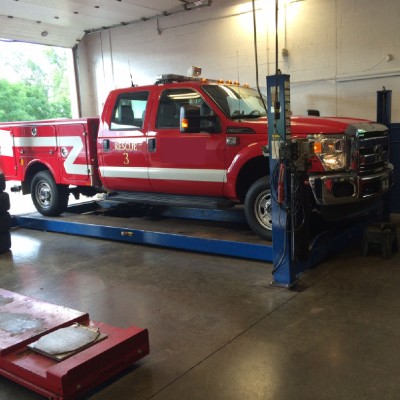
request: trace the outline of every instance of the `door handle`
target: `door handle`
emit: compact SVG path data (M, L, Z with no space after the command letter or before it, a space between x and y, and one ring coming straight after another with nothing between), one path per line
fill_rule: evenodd
M110 150L110 140L108 139L104 139L103 142L103 150Z
M150 152L154 152L156 149L156 139L154 138L150 138L152 139L148 139L148 151Z

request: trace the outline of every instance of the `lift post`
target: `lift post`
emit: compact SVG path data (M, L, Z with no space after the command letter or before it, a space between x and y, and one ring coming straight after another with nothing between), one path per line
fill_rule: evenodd
M292 260L292 251L293 241L290 217L287 212L291 196L290 177L285 160L281 160L281 153L284 148L285 144L290 142L291 137L290 122L290 76L278 73L267 77L267 94L269 153L270 179L271 183L272 209L272 230L273 240L272 244L273 272L273 284L279 286L290 287L294 285L296 281L296 275L295 266Z

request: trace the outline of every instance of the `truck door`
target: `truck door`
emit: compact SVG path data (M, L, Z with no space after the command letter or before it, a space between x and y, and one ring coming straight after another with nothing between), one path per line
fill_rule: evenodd
M157 112L153 113L152 126L155 126L155 131L148 134L149 179L154 192L199 195L222 196L224 183L226 179L225 160L225 138L223 134L206 132L194 133L182 133L179 128L180 106L189 105L199 108L202 113L213 113L212 109L204 100L198 92L191 88L175 88L173 89L165 89L160 96Z
M103 127L99 133L98 143L97 147L100 161L99 170L102 181L106 189L124 191L150 191L150 186L148 176L148 168L146 134L145 128L149 94L148 91L138 91L122 93L117 96L114 103L111 107L109 121L103 121Z

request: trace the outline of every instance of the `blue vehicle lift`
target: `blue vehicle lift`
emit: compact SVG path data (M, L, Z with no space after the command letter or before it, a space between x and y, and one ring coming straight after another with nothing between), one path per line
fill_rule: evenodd
M192 233L185 222L184 229L155 230L158 221L150 221L146 228L137 229L128 226L124 219L118 218L116 226L108 225L93 223L93 219L89 218L90 224L86 219L74 218L74 215L89 214L98 206L98 202L93 201L77 205L70 206L67 211L62 217L52 218L44 217L36 213L27 215L13 216L13 226L28 229L67 234L134 244L163 247L259 261L273 263L273 282L275 286L292 287L296 282L299 274L309 267L314 266L326 259L328 255L341 248L345 247L348 243L360 238L363 226L355 225L350 228L331 230L317 236L310 245L311 249L308 262L295 262L288 255L293 253L290 247L291 241L285 244L284 240L291 240L290 233L281 228L280 222L274 227L273 234L274 240L272 244L250 235L253 240L246 240L249 234L235 236L236 230L229 229L226 238L222 229L222 235L206 234L196 235ZM244 223L244 216L241 210L221 210L217 211L198 209L185 209L177 207L168 209L161 215L167 218L176 219L176 218L239 224ZM229 237L233 230L234 239ZM116 218L111 218L115 225Z
M95 201L78 206L70 206L64 216L55 218L49 218L36 214L13 216L13 223L15 227L76 235L137 244L165 247L247 259L268 262L272 262L272 247L270 243L259 240L246 241L246 236L238 239L225 239L219 235L207 235L207 233L199 235L193 234L185 227L181 229L156 230L157 221L152 221L151 229L138 229L128 227L120 217L117 226L106 225L74 221L73 214L85 212L97 206ZM162 217L173 218L184 218L198 220L210 220L218 222L239 224L244 223L244 216L241 210L212 210L176 208L170 207L163 212Z

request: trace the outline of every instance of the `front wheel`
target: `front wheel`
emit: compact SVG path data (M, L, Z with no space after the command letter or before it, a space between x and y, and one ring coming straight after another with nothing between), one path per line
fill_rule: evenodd
M246 219L251 229L260 237L267 240L272 240L272 204L271 191L269 177L265 176L254 182L249 189L246 195L244 203L244 210Z
M68 202L69 192L66 186L56 184L50 172L48 171L40 171L34 177L31 186L31 194L32 200L36 208L42 215L49 216L58 216L67 208Z

